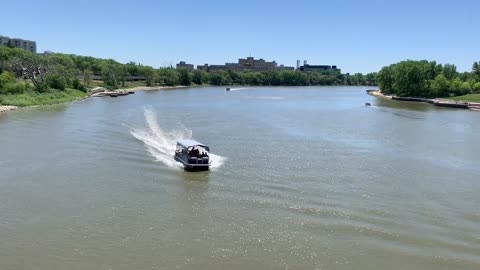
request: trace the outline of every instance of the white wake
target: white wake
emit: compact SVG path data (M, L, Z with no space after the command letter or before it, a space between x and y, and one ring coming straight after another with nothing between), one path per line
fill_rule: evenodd
M158 161L171 168L179 169L184 168L182 164L174 160L173 158L176 146L176 141L182 139L192 139L192 131L184 127L177 130L165 130L160 127L156 117L155 110L150 106L144 108L144 114L146 125L146 127L142 129L134 128L125 125L129 130L129 131L135 138L144 143L149 153ZM210 169L216 169L222 166L225 162L226 158L209 152L209 154L211 161Z
M247 89L249 88L244 88L246 87L242 88L231 88L230 91L238 91Z

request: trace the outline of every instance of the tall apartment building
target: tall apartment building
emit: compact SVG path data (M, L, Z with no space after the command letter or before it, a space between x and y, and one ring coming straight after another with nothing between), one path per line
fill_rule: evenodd
M37 51L36 42L34 41L26 40L18 38L11 38L4 36L0 36L0 45L16 47L16 48L20 48L31 51L31 52L36 53Z

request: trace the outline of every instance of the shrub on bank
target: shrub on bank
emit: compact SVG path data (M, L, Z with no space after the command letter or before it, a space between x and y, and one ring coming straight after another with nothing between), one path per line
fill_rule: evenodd
M0 74L0 94L18 94L23 93L26 89L26 84L22 82L18 82L13 74L9 72L4 72Z
M478 83L473 83L472 86L472 91L475 93L480 93L480 82L476 82Z
M82 85L79 79L75 78L72 82L72 84L71 84L73 88L81 91L86 92L86 88Z
M23 83L10 82L5 84L0 89L0 94L20 94L24 92L26 88L25 84Z
M48 74L46 81L48 86L51 88L63 91L66 89L66 82L65 78L55 74L50 74L49 76Z
M65 91L53 90L48 90L44 93L40 93L33 90L28 90L23 93L19 94L4 94L0 95L0 104L5 105L19 106L19 107L39 105L49 105L68 102L80 99L86 97L86 93L75 89L66 89Z
M4 72L0 74L0 89L3 88L4 85L8 83L15 83L16 81L16 79L13 73L8 72Z

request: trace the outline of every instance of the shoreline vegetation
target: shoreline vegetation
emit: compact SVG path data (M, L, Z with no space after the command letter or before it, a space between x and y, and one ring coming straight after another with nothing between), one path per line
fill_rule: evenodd
M6 111L5 106L16 106L20 107L55 104L73 101L91 96L91 90L100 87L113 91L133 91L205 86L209 85L216 86L241 85L252 86L305 86L328 85L375 85L376 73L362 74L342 74L338 71L306 72L287 70L257 71L228 71L222 70L209 72L198 70L176 69L172 67L163 67L158 69L133 62L123 64L110 59L102 59L91 57L57 53L36 54L26 50L4 46L0 46L0 104L2 111Z
M396 100L403 101L424 102L439 106L458 108L480 109L480 62L473 62L472 71L460 73L457 70L455 65L449 64L438 64L434 61L417 61L407 60L384 67L378 73L376 79L380 91L367 91L371 95Z
M121 95L128 92L189 87L214 86L330 86L334 85L357 86L378 86L382 90L382 94L398 97L425 98L432 99L441 98L459 101L480 102L480 62L474 62L472 72L458 73L455 65L449 64L442 65L432 61L404 61L384 67L377 73L369 73L365 75L358 73L352 75L333 71L304 72L297 70L245 71L220 70L208 72L200 70L175 69L171 67L155 68L131 62L122 64L113 60L57 53L37 54L22 49L0 46L0 113L20 107L57 104L79 100L94 96L92 90L104 89L103 92Z
M458 72L456 66L452 64L447 64L443 65L433 61L424 60L420 61L406 60L382 68L378 73L376 77L376 81L378 86L384 94L400 97L439 98L452 98L472 94L480 94L480 62L474 62L472 68L472 72Z
M453 98L436 98L432 99L430 98L408 97L399 97L394 95L390 95L383 93L379 90L367 90L367 94L375 97L380 98L399 101L418 102L428 103L435 106L455 108L465 109L480 110L480 94L474 94L466 96L460 96Z

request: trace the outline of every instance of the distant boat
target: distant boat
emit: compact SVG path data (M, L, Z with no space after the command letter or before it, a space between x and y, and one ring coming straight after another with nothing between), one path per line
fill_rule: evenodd
M230 87L226 87L226 91L230 91L232 89Z
M365 106L371 106L371 104L367 102L366 104L365 102Z

